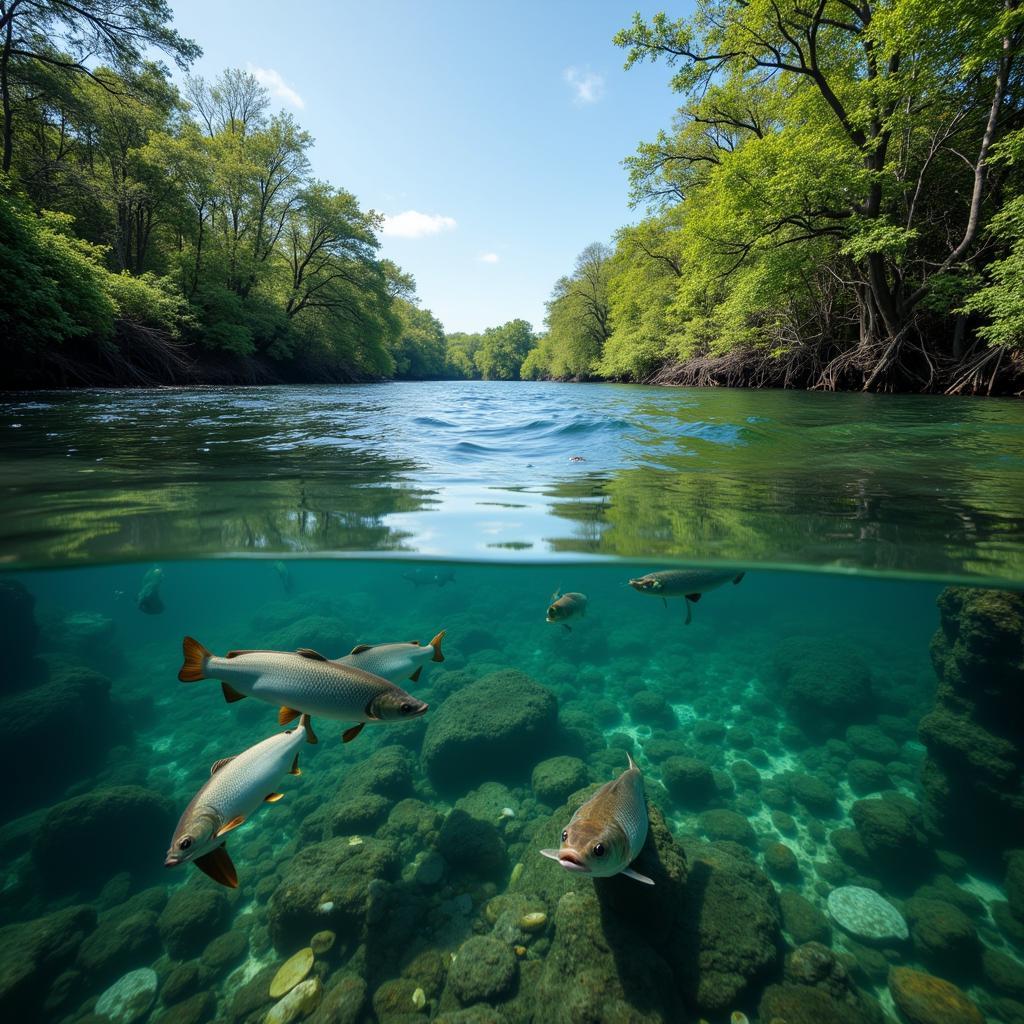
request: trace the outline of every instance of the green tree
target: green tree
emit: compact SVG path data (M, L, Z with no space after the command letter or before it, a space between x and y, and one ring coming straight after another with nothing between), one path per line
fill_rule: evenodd
M514 380L519 379L521 367L535 341L531 325L523 319L517 319L485 331L481 345L474 355L474 362L484 380Z

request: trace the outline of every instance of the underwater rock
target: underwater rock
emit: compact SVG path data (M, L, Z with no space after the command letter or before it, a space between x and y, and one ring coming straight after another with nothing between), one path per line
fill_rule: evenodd
M194 994L176 1003L156 1018L155 1024L205 1024L214 1019L216 1008L216 999L212 991L202 991Z
M934 708L920 721L919 735L927 750L921 777L927 821L942 834L950 848L991 860L1000 850L1024 844L1024 691L1019 683L1024 669L1024 593L949 586L939 595L940 626L931 643L932 662L939 681Z
M455 807L446 817L438 838L438 851L447 863L478 877L499 880L505 876L507 869L507 856L504 842L495 824L472 816L460 807Z
M88 906L73 906L33 920L0 927L0 1011L7 1020L20 1021L34 1020L51 984L63 970L73 962L84 939L95 927L97 920L95 910Z
M509 947L490 937L476 936L467 940L460 948L448 974L448 986L462 1004L467 1005L479 1002L498 1002L510 996L514 990L518 974L518 963L514 954Z
M348 631L342 621L332 616L319 614L312 614L297 619L293 617L285 624L264 633L260 641L260 646L268 650L285 651L293 651L303 648L312 649L329 658L336 658L348 653L351 645L346 650L346 636Z
M898 759L900 755L900 746L889 737L876 725L850 725L846 731L846 739L850 746L861 757L884 764Z
M406 747L396 744L390 744L379 748L367 758L354 766L345 775L344 790L348 796L375 794L396 800L413 795L413 784L418 768L415 757Z
M162 871L159 857L153 857L152 835L171 835L177 817L173 805L163 794L137 786L114 786L94 790L55 805L44 818L35 836L31 852L33 864L48 889L56 893L81 888L98 888L107 879L121 870L145 871L149 864ZM119 841L111 843L109 837L117 835Z
M168 1006L187 998L198 992L203 979L203 973L197 960L191 960L177 966L167 977L163 984L160 993L161 1000Z
M307 1016L319 1005L322 995L322 985L318 976L301 981L273 1006L264 1019L265 1024L287 1024Z
M783 639L776 647L773 656L773 665L781 700L794 722L811 735L825 736L842 734L850 722L862 721L871 716L873 709L873 698L870 672L857 649L833 638L795 636Z
M756 845L756 836L752 827L746 817L736 812L724 809L716 809L703 812L700 816L700 829L713 841L721 840L738 843L743 846L752 847Z
M119 667L121 651L115 640L116 627L114 621L109 617L96 612L79 611L69 614L62 620L58 642L59 648L75 660L107 673L115 672Z
M735 760L730 766L730 770L738 788L743 789L759 790L762 782L760 772L746 760Z
M398 874L399 858L394 845L369 836L357 845L350 845L349 837L338 837L305 847L281 868L282 879L271 897L267 912L267 921L272 943L281 952L291 951L303 944L311 934L326 927L350 941L358 941L374 898Z
M641 689L634 693L628 703L628 710L633 721L642 724L672 729L678 727L678 720L671 706L662 695L651 690Z
M832 920L843 929L862 941L878 943L906 940L909 936L909 929L902 915L883 897L872 890L857 886L844 886L834 890L828 895L827 908Z
M888 793L885 797L859 800L852 805L851 816L858 833L870 857L876 874L904 878L925 873L931 862L931 849L924 831L921 811L918 805L902 794Z
M245 957L249 946L249 938L245 932L237 928L212 939L206 946L201 955L201 963L213 975L219 974Z
M36 675L36 668L33 664L38 638L38 629L35 618L35 597L19 581L4 578L0 583L0 642L5 653L5 661L0 690L5 693L30 685Z
M768 873L771 877L783 880L795 880L800 878L800 868L796 857L791 848L780 842L774 842L766 846L763 853L765 865Z
M332 949L336 941L336 937L335 933L329 930L322 930L313 935L310 941L310 946L315 956L323 956Z
M102 993L97 1001L94 1011L96 1015L109 1021L113 1024L131 1024L148 1013L156 998L158 975L150 968L141 968L129 972Z
M527 778L533 766L544 757L557 732L557 702L554 694L515 669L492 673L454 693L437 710L430 713L421 753L424 769L436 787L448 791L464 791L486 780L515 781Z
M856 829L846 828L840 828L832 831L829 835L829 840L839 856L847 865L859 871L869 871L872 867L872 860L864 843Z
M392 804L387 797L369 793L354 797L346 796L342 799L328 801L304 818L299 829L300 838L305 842L315 842L341 835L356 835L375 831L387 816Z
M673 756L664 761L661 767L663 782L671 797L685 807L697 808L704 806L718 795L714 777L709 765L703 761L695 758L680 756Z
M779 892L779 903L783 928L797 945L812 942L829 943L831 935L831 928L825 915L813 904L800 893L786 889Z
M309 946L298 951L285 961L277 971L269 986L269 994L271 998L278 999L284 995L306 978L314 964L314 952Z
M366 1003L367 991L366 982L359 976L349 972L332 974L324 992L319 1006L307 1020L307 1024L355 1024L363 1018L363 1009Z
M994 989L1018 1000L1024 999L1024 968L1019 961L1003 952L986 946L982 948L981 961L983 975L987 983Z
M905 901L903 909L910 928L911 937L915 948L923 960L947 971L968 972L977 963L980 950L977 933L969 918L952 904L940 900L915 897Z
M892 782L883 764L877 761L868 759L854 759L847 764L848 781L851 788L856 795L863 796L891 788Z
M373 995L372 1003L376 1019L384 1024L389 1024L393 1021L399 1022L409 1020L409 1015L416 1013L425 1006L425 994L415 981L405 978L386 980ZM417 992L423 1001L419 1003Z
M138 905L136 901L130 901L126 906L102 915L96 928L83 942L79 950L76 965L94 984L105 984L123 970L126 963L142 963L153 960L162 951L157 913ZM161 898L166 894L159 890Z
M233 1024L255 1018L256 1014L271 1003L268 986L276 971L276 966L270 963L237 989L236 989L227 1010L226 1017Z
M550 806L557 806L563 803L572 793L586 785L588 781L588 774L586 766L578 757L558 756L541 762L534 767L531 781L532 789L538 800Z
M836 790L819 777L800 772L787 772L781 777L796 801L808 810L819 814L831 816L838 812Z
M223 930L230 917L230 903L222 888L204 877L196 875L186 884L173 892L159 918L158 924L161 938L169 955L175 959L188 959L201 953L211 939Z
M444 819L441 813L431 806L417 799L409 798L397 802L391 810L385 824L377 830L378 838L393 842L397 847L403 861L411 861L427 848L435 845Z
M891 967L887 981L895 1004L912 1024L985 1024L983 1015L974 1003L956 986L942 979L905 967Z

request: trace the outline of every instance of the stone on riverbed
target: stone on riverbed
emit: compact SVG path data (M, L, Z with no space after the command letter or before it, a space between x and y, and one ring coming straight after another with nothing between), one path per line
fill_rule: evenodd
M130 1024L146 1015L156 998L158 979L156 972L149 968L142 968L130 972L118 980L99 997L95 1007L96 1015L109 1021L113 1024Z
M846 931L863 941L880 942L896 940L905 941L909 936L909 929L903 916L883 897L872 890L857 886L843 886L832 891L827 898L827 907L832 920Z

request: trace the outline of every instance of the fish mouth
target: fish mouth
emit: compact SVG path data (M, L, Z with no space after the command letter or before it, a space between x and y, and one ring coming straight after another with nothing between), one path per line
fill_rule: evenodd
M429 709L429 704L424 703L420 708L416 710L413 717L419 717L426 713Z
M559 851L557 856L558 862L563 868L572 871L590 872L589 868L579 857L573 850L564 849Z
M182 861L174 857L169 856L165 859L164 866L166 868L172 868L180 865Z

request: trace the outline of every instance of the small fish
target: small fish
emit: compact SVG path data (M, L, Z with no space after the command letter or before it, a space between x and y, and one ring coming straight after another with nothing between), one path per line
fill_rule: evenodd
M418 682L424 663L429 662L444 662L444 657L441 650L441 642L447 632L443 629L425 646L416 641L401 643L389 643L376 645L360 644L344 657L333 660L335 664L352 666L386 679L395 684L406 679Z
M585 594L575 592L571 592L560 595L560 591L556 590L550 600L546 615L546 622L560 624L570 633L572 629L565 620L577 616L585 616L588 600Z
M294 653L259 650L230 651L226 657L217 657L190 636L183 639L184 663L177 677L183 682L193 682L208 678L220 679L225 700L230 703L252 696L279 706L278 722L284 726L302 713L357 723L343 733L345 743L354 739L367 723L410 720L425 713L429 706L384 678L350 665L340 665L309 649L301 649Z
M688 570L681 569L653 572L627 582L639 592L661 597L666 606L668 597L683 597L686 602L686 615L685 624L690 624L692 617L691 605L699 601L702 595L721 586L730 581L734 584L739 584L746 573L718 572L713 570L699 569Z
M645 843L648 830L648 818L642 774L627 751L628 768L616 779L604 785L577 810L561 835L562 845L560 849L542 849L541 855L557 861L566 870L586 872L595 877L609 877L620 873L643 883L653 885L654 881L629 867L639 854Z
M273 568L283 588L286 593L291 593L294 588L294 580L287 565L282 561L278 560L273 563Z
M164 577L163 571L158 567L154 567L146 573L136 598L137 608L146 614L158 614L164 612L164 605L159 590Z
M453 571L433 571L417 568L403 574L403 578L414 584L416 590L421 586L435 586L442 587L451 582L455 582L455 576Z
M181 816L165 858L165 867L173 868L189 861L215 881L230 888L238 887L237 871L225 847L224 837L247 820L264 803L275 803L284 796L276 790L285 774L299 775L299 751L303 743L317 743L307 715L303 714L297 727L267 738L237 755L219 760L212 765L210 776L195 795Z

